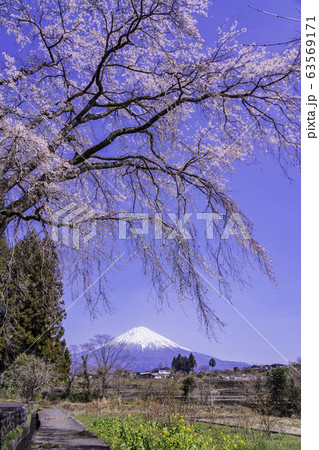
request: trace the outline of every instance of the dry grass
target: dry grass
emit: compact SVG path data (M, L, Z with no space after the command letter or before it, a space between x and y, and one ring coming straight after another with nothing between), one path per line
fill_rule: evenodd
M248 395L244 388L247 382L241 384L232 380L206 380L196 379L197 388L192 393L189 401L183 401L181 396L180 379L155 380L131 379L109 379L108 385L104 398L94 400L88 403L76 403L69 401L60 401L50 402L46 400L41 401L41 406L55 405L62 408L72 414L82 414L91 416L112 415L123 417L133 414L138 415L144 419L158 422L169 421L171 416L178 413L191 423L202 421L209 423L216 423L244 429L258 429L266 432L275 431L283 433L289 433L300 434L300 418L280 418L272 416L261 415L241 402L230 404L221 403L222 398L235 399L240 394Z
M152 396L141 397L131 401L122 401L121 397L117 397L97 399L87 403L74 403L67 401L55 403L55 405L74 415L84 414L90 416L113 415L121 417L126 417L133 414L155 422L168 422L171 416L178 413L191 423L199 422L203 422L227 425L248 430L251 429L258 429L267 432L274 431L282 433L300 434L300 424L301 422L299 418L280 418L272 416L262 416L248 408L240 405L228 406L230 405L202 405L197 403L182 401L173 397L166 396L159 398Z
M207 410L197 416L197 420L206 422L233 426L237 428L252 429L256 429L261 430L267 433L274 432L286 433L300 435L301 433L301 420L298 418L282 418L274 416L265 416L261 415L247 407L240 405L229 406L227 405L216 405L211 411Z

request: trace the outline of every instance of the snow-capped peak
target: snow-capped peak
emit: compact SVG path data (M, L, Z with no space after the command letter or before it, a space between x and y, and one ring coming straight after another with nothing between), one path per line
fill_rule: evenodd
M157 350L165 348L169 348L171 349L178 348L183 350L190 351L190 350L186 348L181 346L174 342L156 333L145 327L141 326L140 327L136 327L117 337L113 342L116 343L130 345L140 346L142 350L148 349L153 350Z

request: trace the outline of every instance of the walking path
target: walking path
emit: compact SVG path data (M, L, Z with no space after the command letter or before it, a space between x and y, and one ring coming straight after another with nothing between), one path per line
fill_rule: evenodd
M33 450L38 450L52 448L58 448L62 450L76 449L79 450L95 450L110 449L98 439L91 434L82 424L58 408L49 408L39 411L40 426L33 437L30 449Z

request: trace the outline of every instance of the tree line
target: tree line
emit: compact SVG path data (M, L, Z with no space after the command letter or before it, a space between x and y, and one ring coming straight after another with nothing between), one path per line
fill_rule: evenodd
M179 353L178 356L173 358L171 366L174 371L183 371L188 373L194 369L197 365L196 360L193 354L191 352L189 356L190 357L182 356Z

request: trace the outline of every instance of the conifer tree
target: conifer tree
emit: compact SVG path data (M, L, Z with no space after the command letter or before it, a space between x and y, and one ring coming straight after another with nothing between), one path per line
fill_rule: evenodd
M174 357L171 364L172 369L176 370L176 357Z
M13 337L16 331L16 313L18 301L17 295L19 286L20 284L18 279L13 280L11 269L13 265L12 257L5 238L4 237L0 239L0 369L6 367L11 361L14 356L16 349L16 343Z
M172 363L172 368L176 371L184 371L188 373L192 370L193 370L196 365L197 367L197 364L194 356L191 352L188 358L185 356L181 356L181 354L178 354L178 356L173 358Z
M193 370L197 365L196 360L193 354L191 352L188 359L188 372Z
M0 331L4 325L8 328L4 315L5 309L10 310L11 317L10 322L10 337L15 346L8 351L8 346L0 345L1 361L0 366L2 370L12 363L16 356L24 352L33 354L55 365L57 370L64 379L68 375L70 364L70 355L63 338L64 332L62 321L65 317L64 304L61 298L63 292L58 258L52 241L46 238L42 239L35 231L31 231L13 248L10 260L11 268L7 267L8 280L6 289L2 293ZM5 265L8 265L8 257ZM3 243L4 249L7 246Z

